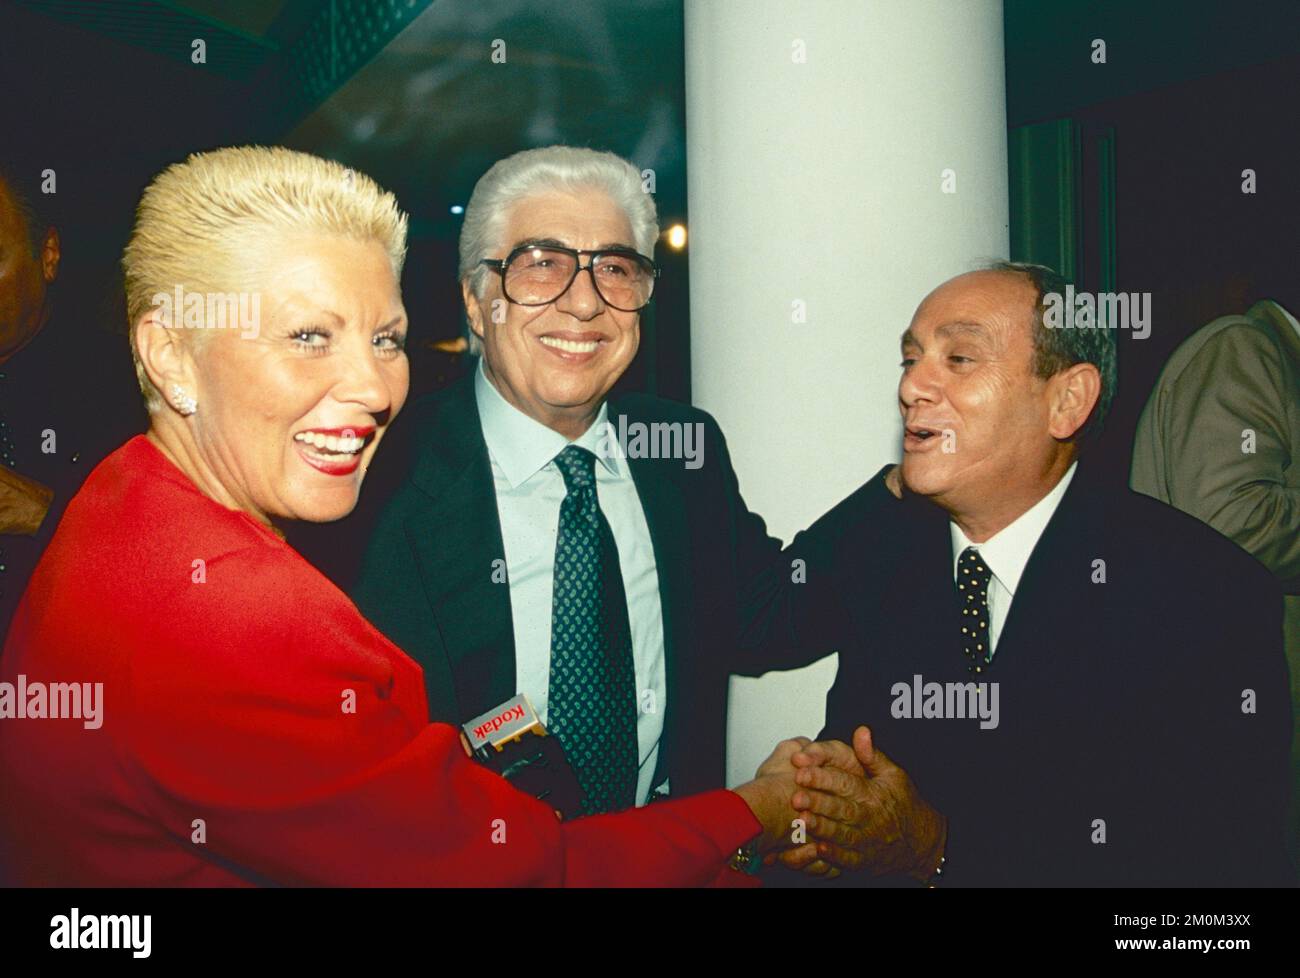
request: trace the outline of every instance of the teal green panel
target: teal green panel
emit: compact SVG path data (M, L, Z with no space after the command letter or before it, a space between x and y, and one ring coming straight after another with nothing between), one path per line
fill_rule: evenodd
M1070 118L1011 129L1009 136L1009 186L1011 260L1037 263L1054 268L1071 281L1076 280L1078 272L1078 171L1080 146L1077 127Z
M1115 291L1117 276L1116 180L1115 129L1109 126L1097 141L1097 164L1099 169L1098 232L1099 264L1099 291L1108 292Z
M301 37L288 51L290 73L298 83L300 95L306 107L313 107L330 96L361 67L377 55L381 49L429 5L430 0L328 0L322 3Z

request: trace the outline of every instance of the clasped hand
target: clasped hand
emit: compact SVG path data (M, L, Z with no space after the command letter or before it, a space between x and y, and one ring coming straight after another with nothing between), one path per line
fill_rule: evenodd
M860 726L855 732L852 747L839 741L813 742L804 737L781 742L759 769L753 785L764 784L779 797L789 792L787 804L769 805L759 817L765 824L764 848L768 850L766 860L829 879L846 870L859 870L873 876L906 875L926 881L939 863L946 840L946 820L923 800L908 774L874 746L869 728Z

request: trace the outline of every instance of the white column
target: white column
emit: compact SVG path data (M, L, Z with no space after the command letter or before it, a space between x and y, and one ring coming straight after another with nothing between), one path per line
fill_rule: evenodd
M717 416L728 441L746 501L786 541L899 454L901 434L896 398L900 336L921 298L944 279L1008 253L1007 158L1001 0L686 0L685 17L692 384L695 403ZM819 731L836 660L833 655L808 669L751 680L733 679L729 737L728 783L744 782L779 738Z

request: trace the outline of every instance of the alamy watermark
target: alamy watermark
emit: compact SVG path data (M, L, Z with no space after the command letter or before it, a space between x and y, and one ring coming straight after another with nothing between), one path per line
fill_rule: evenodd
M925 682L920 674L915 674L911 683L897 682L891 688L891 694L894 698L890 714L897 719L954 719L979 718L980 729L995 729L999 724L999 682L946 682Z
M151 953L151 915L106 915L81 914L78 907L73 907L67 915L59 914L51 918L50 948L55 949L113 949L130 950L134 958L148 958Z
M63 683L28 682L25 674L18 674L16 683L0 682L0 719L81 719L86 729L98 729L102 726L103 682Z
M1133 339L1145 339L1150 335L1152 304L1151 293L1103 293L1075 292L1073 285L1067 285L1064 294L1049 292L1043 295L1043 324L1048 328L1062 329L1115 328L1131 329Z
M698 469L703 465L704 445L704 424L700 422L651 422L629 421L625 415L619 415L616 422L607 420L599 436L596 453L600 458L663 459L682 459L686 469Z
M261 293L255 292L202 292L187 290L178 283L172 293L161 292L153 294L151 301L165 321L173 328L242 330L241 339L256 339L260 332Z

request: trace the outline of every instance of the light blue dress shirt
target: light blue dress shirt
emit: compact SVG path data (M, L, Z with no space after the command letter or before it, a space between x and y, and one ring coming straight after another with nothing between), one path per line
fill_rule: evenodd
M526 694L545 725L549 691L554 560L560 506L566 495L564 480L553 460L569 440L510 405L486 377L481 362L476 370L476 400L491 463L506 562L516 659L516 692ZM638 710L637 725L639 765L636 800L640 806L648 799L658 758L667 696L662 614L657 570L649 528L626 460L597 450L608 413L604 404L594 424L573 443L596 454L597 498L616 542L630 620Z

